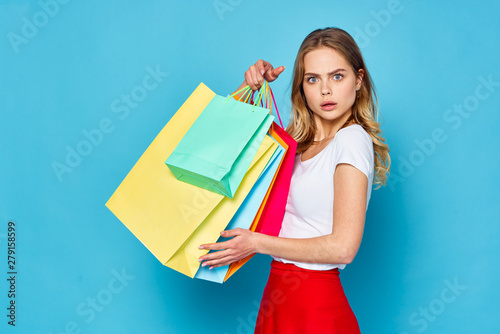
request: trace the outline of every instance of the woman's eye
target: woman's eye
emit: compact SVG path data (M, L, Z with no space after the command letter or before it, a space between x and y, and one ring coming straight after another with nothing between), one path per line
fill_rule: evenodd
M334 80L341 80L343 77L343 75L339 74L337 74L333 76Z
M313 77L309 77L307 80L307 82L312 83L313 83L317 82L317 78Z

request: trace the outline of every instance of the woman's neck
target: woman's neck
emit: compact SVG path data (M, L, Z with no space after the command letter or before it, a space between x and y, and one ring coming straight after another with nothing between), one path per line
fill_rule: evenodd
M346 126L354 124L353 119L349 120L351 113L348 113L341 118L333 121L329 121L322 118L320 118L315 115L315 119L316 131L314 138L314 143L319 143L329 139L333 138L336 134L344 125L348 121L350 122Z

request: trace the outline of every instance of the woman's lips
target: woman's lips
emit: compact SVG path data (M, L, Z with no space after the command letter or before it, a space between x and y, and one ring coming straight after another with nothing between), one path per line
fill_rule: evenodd
M321 104L321 109L325 111L330 111L335 109L337 105L338 104L332 101L326 101L322 103Z

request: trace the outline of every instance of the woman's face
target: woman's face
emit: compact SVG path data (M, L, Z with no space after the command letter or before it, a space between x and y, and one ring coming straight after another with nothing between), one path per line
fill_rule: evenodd
M333 49L328 47L320 47L305 54L304 59L304 68L305 72L303 82L303 88L308 106L313 112L315 116L327 121L334 122L345 122L352 112L352 107L356 98L356 89L361 83L363 70L357 75L353 70L347 61L340 53Z

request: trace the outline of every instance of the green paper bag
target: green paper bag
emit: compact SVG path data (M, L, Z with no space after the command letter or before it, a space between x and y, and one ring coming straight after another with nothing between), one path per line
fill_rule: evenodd
M196 120L165 162L175 177L179 180L230 198L234 195L274 119L269 113L269 109L264 108L221 96L215 95ZM245 91L249 92L250 88L246 86Z

